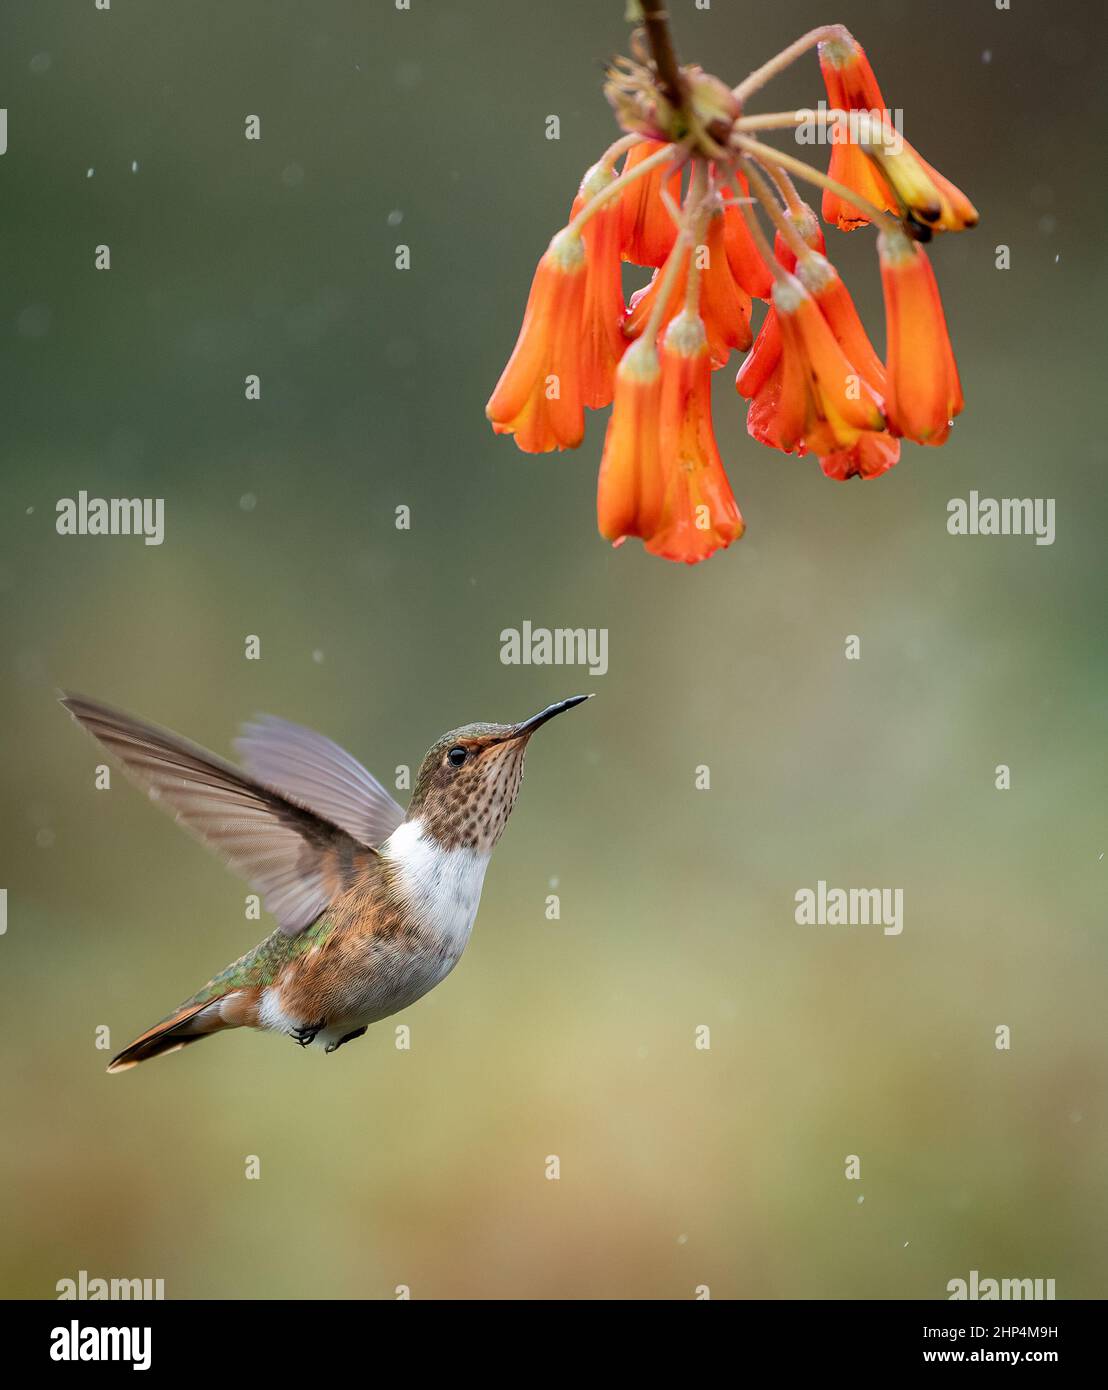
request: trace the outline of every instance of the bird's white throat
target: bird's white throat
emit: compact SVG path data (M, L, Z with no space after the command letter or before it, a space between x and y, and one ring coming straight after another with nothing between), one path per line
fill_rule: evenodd
M456 956L460 954L468 940L478 909L484 878L490 855L470 848L445 849L424 827L419 818L401 824L380 848L380 854L395 868L394 887L405 906L422 926L440 939L446 949Z

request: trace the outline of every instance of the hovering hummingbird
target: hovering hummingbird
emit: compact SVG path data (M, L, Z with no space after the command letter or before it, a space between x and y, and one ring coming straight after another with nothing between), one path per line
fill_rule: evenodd
M225 1029L247 1026L285 1034L304 1047L314 1043L329 1053L365 1033L369 1025L411 1005L444 979L457 962L471 934L489 858L513 809L529 739L548 720L590 697L572 696L517 724L471 724L444 734L423 758L407 813L359 762L329 739L307 728L268 715L246 726L235 744L244 764L239 768L176 734L90 699L63 693L60 703L122 763L125 772L191 832L219 852L261 895L279 927L112 1059L107 1070L116 1073Z

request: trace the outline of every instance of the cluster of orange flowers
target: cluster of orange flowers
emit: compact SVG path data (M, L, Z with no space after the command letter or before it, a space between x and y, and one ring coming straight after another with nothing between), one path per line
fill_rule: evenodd
M598 529L615 544L640 536L651 553L694 564L741 537L744 526L716 445L711 412L711 378L735 350L746 353L735 387L749 402L748 431L756 440L789 454L814 454L828 478L877 477L898 461L901 437L932 446L942 444L964 403L939 293L922 240L977 223L970 201L919 156L894 130L866 55L849 33L835 25L807 36L732 92L694 67L681 69L685 109L660 97L654 69L646 69L633 120L616 106L629 131L585 175L566 226L554 236L536 271L518 341L486 409L494 429L530 453L577 447L584 435L584 410L614 405L605 440L598 489ZM832 148L827 174L753 138L756 131L797 126L813 112L745 117L744 97L805 48L817 47L830 108L822 115ZM828 259L819 220L797 193L789 172L823 186L823 220L847 231L875 221L886 312L886 358L876 352L841 279ZM624 261L655 270L650 284L624 302L621 267ZM754 299L769 303L756 339L751 333ZM773 247L754 210L758 205L774 226Z

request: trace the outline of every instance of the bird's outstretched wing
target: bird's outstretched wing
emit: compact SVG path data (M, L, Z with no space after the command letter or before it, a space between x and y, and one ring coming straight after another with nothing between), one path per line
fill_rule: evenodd
M316 919L348 879L353 865L373 851L316 811L258 781L230 763L178 735L99 702L64 692L60 703L122 763L125 773L190 832L217 851L260 895L286 935L296 935Z
M248 773L263 784L276 789L341 828L362 844L375 847L384 842L404 819L405 812L379 782L351 755L330 739L306 727L271 716L263 716L244 726L235 746Z

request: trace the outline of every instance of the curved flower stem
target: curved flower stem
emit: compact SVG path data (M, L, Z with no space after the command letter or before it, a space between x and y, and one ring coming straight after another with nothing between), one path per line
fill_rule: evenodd
M761 165L751 156L747 156L744 161L749 182L763 207L773 222L776 229L797 256L798 262L811 259L813 252L804 240L792 219L783 213L774 190L763 173Z
M733 130L743 132L758 130L768 130L789 129L812 122L818 125L830 125L838 122L847 116L847 112L839 108L812 109L801 108L793 111L766 113L740 117L733 125Z
M578 235L586 222L611 198L618 195L630 184L667 160L675 158L675 153L681 153L683 158L687 151L685 146L667 144L661 149L650 155L629 171L623 171L610 183L596 194L569 223L566 229Z
M646 137L636 133L630 133L613 142L603 154L598 162L609 168L623 155L636 145L643 142Z
M800 197L794 183L786 171L780 166L769 164L763 164L762 168L774 181L783 198L790 213L798 216L805 212L807 206Z
M811 30L752 73L733 89L733 93L741 104L791 64L820 43L832 39L852 41L851 33L842 24L832 24Z
M888 232L898 231L902 228L899 219L893 218L850 188L791 155L741 134L736 134L733 138L734 145L746 153L756 156L760 161L781 166L804 180L831 191L863 212L865 216L882 230Z
M690 228L686 226L680 231L662 272L657 295L645 328L641 336L648 342L654 344L660 331L662 318L683 259L682 249L692 250L692 236Z
M686 286L685 309L691 314L699 313L699 269L696 259L696 250L702 239L706 228L706 199L708 191L708 177L707 162L701 158L693 161L693 169L686 201L688 224L691 240Z

